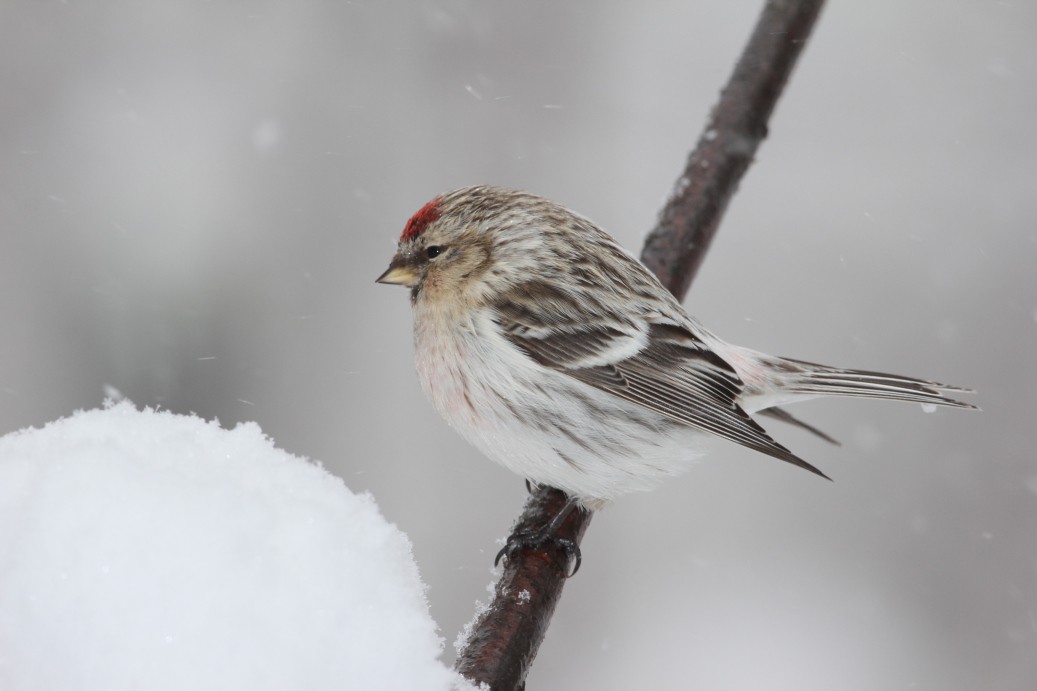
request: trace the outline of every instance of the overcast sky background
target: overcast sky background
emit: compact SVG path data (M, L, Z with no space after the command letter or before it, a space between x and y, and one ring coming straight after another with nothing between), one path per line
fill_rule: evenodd
M490 182L543 193L596 220L628 247L638 250L754 23L760 3L694 2L199 2L7 0L0 13L0 433L100 405L108 385L137 402L233 423L254 419L283 449L320 460L355 489L371 490L387 517L410 534L435 616L449 644L485 593L492 558L524 499L522 481L480 457L437 418L414 379L407 292L375 283L408 216L435 194L466 183ZM918 406L856 401L810 402L795 412L843 441L838 449L781 424L768 424L778 438L835 478L834 484L728 444L656 493L627 497L595 518L584 543L584 567L567 589L530 679L530 688L1026 689L1037 683L1037 139L1037 5L1022 1L831 2L822 16L686 305L714 331L735 343L809 360L929 377L978 389L983 413L922 412Z

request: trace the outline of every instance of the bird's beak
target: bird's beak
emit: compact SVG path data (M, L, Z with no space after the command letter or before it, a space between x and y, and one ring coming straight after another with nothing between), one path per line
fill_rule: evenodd
M413 287L417 284L419 276L415 266L409 263L394 259L387 270L376 279L376 282L385 284L402 285L408 287Z

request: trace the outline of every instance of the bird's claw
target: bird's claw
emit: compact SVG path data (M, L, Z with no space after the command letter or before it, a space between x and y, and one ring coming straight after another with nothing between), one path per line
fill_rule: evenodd
M526 550L534 550L543 551L546 545L552 544L563 550L568 559L574 559L574 567L567 577L573 577L578 571L582 562L582 555L579 545L573 540L557 536L550 530L515 532L509 536L505 545L497 554L494 560L495 568L502 558L510 558L516 553Z

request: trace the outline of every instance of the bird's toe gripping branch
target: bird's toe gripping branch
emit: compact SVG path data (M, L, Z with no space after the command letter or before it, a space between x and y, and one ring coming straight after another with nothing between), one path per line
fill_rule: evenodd
M574 566L568 577L575 576L582 563L582 554L579 546L576 541L568 538L560 537L557 533L558 528L574 509L578 508L580 503L578 499L570 497L562 508L549 522L539 529L516 531L509 536L504 547L497 554L494 560L494 566L497 566L502 558L510 558L519 552L527 550L543 551L548 547L552 545L562 550L566 555L568 559L574 561Z

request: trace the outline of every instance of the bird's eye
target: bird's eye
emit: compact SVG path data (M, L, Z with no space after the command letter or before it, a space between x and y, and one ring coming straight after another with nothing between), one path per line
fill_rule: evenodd
M440 255L445 249L441 246L429 246L425 251L426 256L428 259L432 259Z

